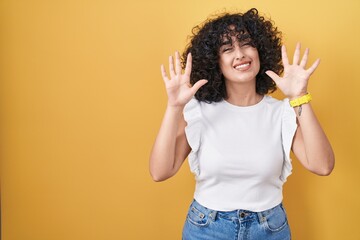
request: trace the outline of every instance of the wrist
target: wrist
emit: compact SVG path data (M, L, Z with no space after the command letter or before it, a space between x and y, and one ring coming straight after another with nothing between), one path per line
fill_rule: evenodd
M180 111L182 112L185 106L186 105L172 105L168 103L167 105L167 109L171 110L172 111L176 111L174 112Z
M310 93L307 93L299 97L292 99L291 98L289 102L291 106L292 107L298 107L304 104L309 103L312 99L312 97Z
M300 98L306 95L307 94L309 93L307 92L301 92L303 93L296 94L292 96L287 96L290 101Z

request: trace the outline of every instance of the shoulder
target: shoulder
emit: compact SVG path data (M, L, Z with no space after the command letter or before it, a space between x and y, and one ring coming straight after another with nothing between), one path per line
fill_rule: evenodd
M194 96L185 106L184 109L184 114L191 113L191 112L193 113L197 112L198 113L205 113L214 111L220 108L221 108L221 102L215 102L209 103L202 101L197 100Z
M286 105L286 99L282 100L280 100L268 95L265 95L264 98L264 105L265 105L267 109L280 113L282 113L285 105Z
M287 121L296 122L296 115L294 109L290 106L289 99L285 98L281 100L275 98L271 96L264 96L267 98L265 99L267 111L270 112L273 116L271 117L277 117L278 119L282 119L282 121Z
M278 99L268 95L265 95L264 97L267 105L272 107L274 108L278 108L283 110L286 109L292 109L291 105L290 107L289 99L287 98L285 98L281 100Z
M264 97L264 101L269 105L271 105L275 107L281 106L284 100L280 100L269 95L265 95Z

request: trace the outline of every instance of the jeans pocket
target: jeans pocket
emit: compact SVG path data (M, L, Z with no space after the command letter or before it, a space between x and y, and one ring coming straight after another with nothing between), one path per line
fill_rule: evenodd
M286 212L285 211L281 204L269 210L264 211L262 214L264 218L264 223L267 229L271 231L272 232L276 232L281 230L286 227L288 223L287 218Z
M209 220L208 211L204 208L195 204L192 204L189 209L187 217L187 220L191 223L195 225L200 227L204 227L208 225L209 224Z

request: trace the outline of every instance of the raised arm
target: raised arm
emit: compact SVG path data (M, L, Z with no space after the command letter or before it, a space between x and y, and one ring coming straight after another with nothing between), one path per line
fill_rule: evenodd
M150 155L150 172L154 181L162 181L167 179L174 175L179 169L189 153L190 153L191 149L186 139L185 132L186 123L183 116L183 111L184 107L191 99L200 87L208 82L205 80L201 80L192 86L190 84L191 62L192 61L191 54L188 55L184 74L182 71L180 60L180 55L177 51L175 54L175 68L172 55L169 59L170 80L168 77L163 64L161 67L161 71L168 97L168 101L167 106L160 129L157 136Z
M309 102L300 106L294 108L297 118L298 128L295 134L293 141L292 149L297 158L302 164L307 169L315 174L325 176L330 174L334 168L335 160L332 148ZM271 71L266 72L275 82L281 91L291 100L301 97L307 93L308 80L319 64L321 60L317 59L311 67L305 70L309 52L309 49L306 49L303 57L300 62L300 44L298 42L294 55L292 64L289 64L285 46L282 47L282 58L284 66L284 73L283 77L279 77L278 75Z

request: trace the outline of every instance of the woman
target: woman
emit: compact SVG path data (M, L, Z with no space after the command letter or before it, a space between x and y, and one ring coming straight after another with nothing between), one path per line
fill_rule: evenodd
M290 239L291 235L285 210L282 204L282 186L291 172L290 148L306 169L318 175L329 175L334 167L334 156L331 146L310 105L311 97L307 90L308 80L319 64L319 58L306 70L309 49L300 60L300 44L297 44L292 63L288 59L285 46L281 46L281 35L272 22L259 15L257 9L251 9L243 14L224 14L208 21L193 30L194 34L183 56L183 74L179 52L175 52L175 64L172 55L169 59L170 77L166 72L164 66L160 66L168 97L168 103L164 118L150 157L150 171L154 181L162 181L172 176L177 172L188 155L190 167L196 178L196 189L183 230L183 239ZM281 102L267 95L276 90L276 86L288 97ZM283 72L283 77L278 76Z

